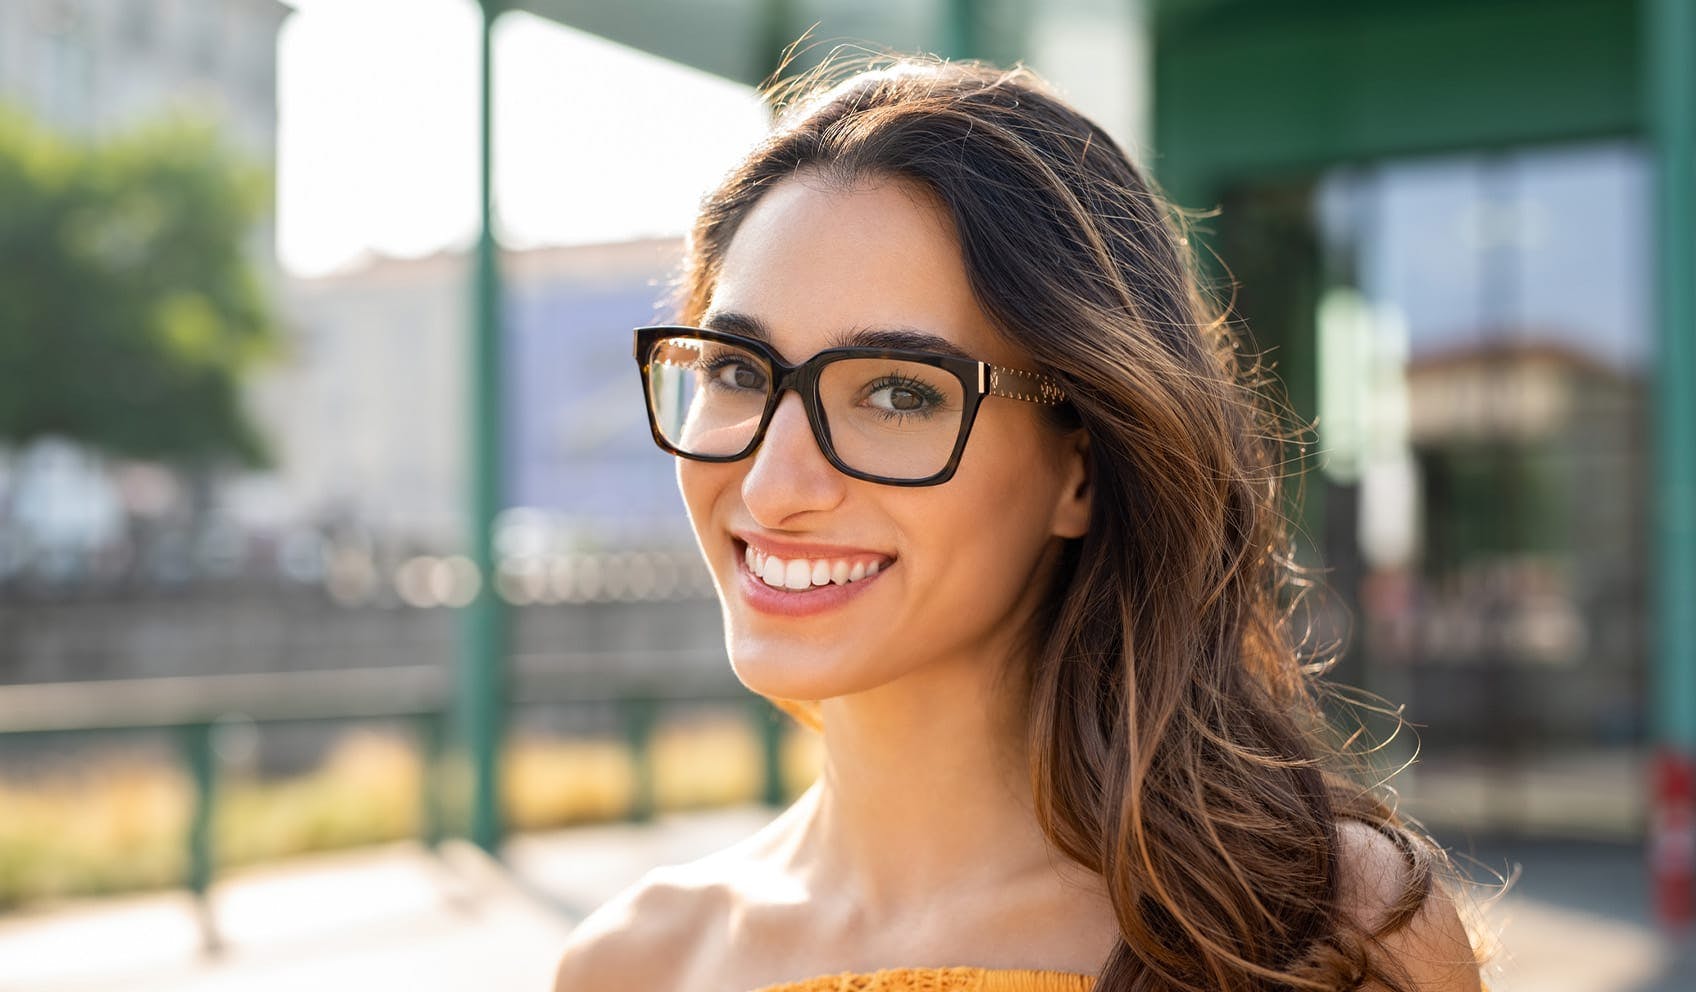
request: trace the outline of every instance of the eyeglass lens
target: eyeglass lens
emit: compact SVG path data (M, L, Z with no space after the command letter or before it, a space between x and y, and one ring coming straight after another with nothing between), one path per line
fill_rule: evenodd
M817 387L828 435L840 460L855 471L891 479L912 480L925 478L944 470L957 441L965 403L965 389L951 372L926 364L889 359L849 358L830 362L821 371ZM743 452L756 434L772 385L767 363L759 354L735 345L679 335L658 340L649 358L649 399L662 435L674 447L689 454L723 457Z

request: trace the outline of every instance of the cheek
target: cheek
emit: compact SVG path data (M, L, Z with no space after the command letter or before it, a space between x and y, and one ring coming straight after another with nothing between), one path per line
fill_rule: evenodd
M986 537L1037 530L1047 534L1059 487L1059 467L1046 433L1025 419L1006 416L975 427L956 477L964 498L970 501L971 518L982 526Z
M735 463L727 464L706 463L677 458L676 476L678 486L689 520L699 542L713 526L713 509L725 488L736 484L737 467Z
M1048 541L1059 481L1052 459L1028 437L1012 431L985 432L981 440L975 433L955 478L935 491L936 500L927 502L911 523L943 573L957 579L949 583L954 596L977 599L976 612L1006 608L1023 592L1028 575Z

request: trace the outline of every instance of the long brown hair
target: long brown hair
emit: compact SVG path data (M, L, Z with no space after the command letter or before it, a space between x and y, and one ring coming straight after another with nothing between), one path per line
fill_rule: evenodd
M1016 673L1027 702L1031 774L1041 826L1059 851L1104 878L1122 937L1097 981L1098 992L1136 990L1350 989L1371 978L1397 988L1406 982L1371 946L1414 916L1431 890L1436 852L1371 794L1335 773L1313 660L1291 628L1291 591L1300 581L1282 508L1282 422L1264 396L1265 376L1233 325L1199 288L1183 219L1108 135L1061 100L1027 69L895 57L877 68L837 61L770 91L781 112L769 136L705 198L693 228L677 301L677 320L695 324L705 311L729 243L749 210L776 183L802 169L841 184L899 178L929 190L950 214L975 296L998 330L1064 383L1070 400L1055 425L1088 430L1093 513L1088 532L1068 545L1032 637L1029 669ZM1404 894L1373 934L1340 910L1339 817L1362 819L1397 841L1409 861ZM816 710L780 700L797 717L817 727Z

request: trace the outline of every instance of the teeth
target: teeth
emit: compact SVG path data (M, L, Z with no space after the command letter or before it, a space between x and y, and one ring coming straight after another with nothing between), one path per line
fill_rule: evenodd
M848 559L800 559L786 560L759 552L751 546L744 546L744 560L749 572L758 577L766 584L773 587L797 591L830 584L843 585L876 574L880 568L880 562L860 560L851 564Z

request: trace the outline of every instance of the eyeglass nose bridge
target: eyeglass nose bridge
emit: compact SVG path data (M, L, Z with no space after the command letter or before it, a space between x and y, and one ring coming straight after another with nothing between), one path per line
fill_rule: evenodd
M800 399L806 421L814 442L828 463L838 470L853 473L841 461L834 449L818 388L822 367L828 363L815 358L794 366L788 365L775 358L770 359L774 374L772 389L768 395L761 421L743 456L752 458L761 447L786 391L793 391Z

